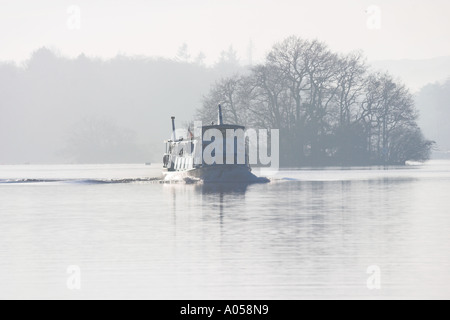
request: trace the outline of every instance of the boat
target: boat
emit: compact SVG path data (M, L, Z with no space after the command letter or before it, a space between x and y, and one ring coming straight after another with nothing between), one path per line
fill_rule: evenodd
M238 144L236 139L232 139L234 144L232 155L225 145L231 140L227 138L227 133L231 131L235 132L239 130L245 131L245 127L237 124L225 124L223 121L222 108L219 104L218 111L218 120L217 124L213 124L194 129L200 136L194 136L189 128L187 137L176 137L175 117L171 117L172 121L172 139L165 141L166 149L163 159L163 175L165 181L186 181L248 183L256 183L269 182L264 178L260 178L254 175L250 166L248 153L249 153L248 143ZM216 160L220 159L224 161L216 161L212 163L207 162L203 157L204 153L208 146L213 141L205 139L205 134L211 130L218 130L222 135L223 140L222 142L223 150L214 150L213 154ZM229 163L228 159L234 159L233 163ZM239 154L246 153L243 157Z

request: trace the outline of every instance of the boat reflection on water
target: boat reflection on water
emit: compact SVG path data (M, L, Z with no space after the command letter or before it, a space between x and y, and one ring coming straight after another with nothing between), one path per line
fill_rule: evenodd
M233 195L233 194L238 195L238 194L245 195L246 192L251 183L203 183L195 186L196 191L204 195L212 195L219 194L224 195L228 194Z
M201 183L197 184L165 184L165 188L171 195L172 200L170 205L174 221L174 225L178 225L198 221L198 223L206 223L220 227L221 231L225 221L225 217L229 214L235 216L238 212L242 212L246 202L245 196L252 184L247 183Z

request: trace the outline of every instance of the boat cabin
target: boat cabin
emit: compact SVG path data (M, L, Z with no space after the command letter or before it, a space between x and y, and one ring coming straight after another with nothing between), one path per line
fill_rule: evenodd
M224 124L223 122L221 106L219 104L219 109L218 124L214 124L206 126L202 126L202 137L196 137L189 131L189 138L183 138L175 139L175 117L172 117L172 125L173 135L171 140L165 141L166 148L163 160L163 165L166 170L171 171L182 171L191 170L204 167L218 165L242 165L249 166L248 151L248 144L244 136L239 136L244 133L246 127L238 125ZM214 138L210 137L210 133L216 133L220 131L223 140L222 143L223 149L219 150L210 145L215 142ZM209 153L215 160L212 164L203 156ZM235 134L230 136L230 132ZM228 147L227 151L227 146L232 146L234 148ZM232 154L228 154L231 150Z

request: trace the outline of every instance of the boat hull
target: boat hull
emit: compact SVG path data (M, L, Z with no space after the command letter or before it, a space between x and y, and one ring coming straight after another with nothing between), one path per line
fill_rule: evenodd
M268 180L264 178L260 178L254 175L249 167L245 165L213 165L182 171L163 171L165 181L174 181L199 180L203 182L229 182L252 183L259 183L268 182Z

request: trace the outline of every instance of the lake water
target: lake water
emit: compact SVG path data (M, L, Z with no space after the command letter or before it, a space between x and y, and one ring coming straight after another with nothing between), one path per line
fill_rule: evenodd
M248 186L236 185L159 184L160 165L122 165L0 166L0 298L59 298L70 299L93 298L204 299L399 298L450 298L450 162L433 162L427 164L394 168L346 168L286 170L269 173L272 183ZM81 284L81 290L70 290L67 284L69 278ZM377 279L382 287L370 290L367 283ZM67 274L69 266L75 266L76 273ZM377 272L368 274L368 267Z

